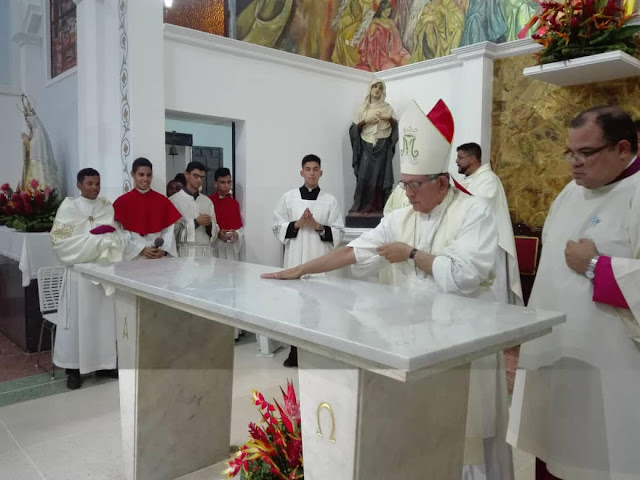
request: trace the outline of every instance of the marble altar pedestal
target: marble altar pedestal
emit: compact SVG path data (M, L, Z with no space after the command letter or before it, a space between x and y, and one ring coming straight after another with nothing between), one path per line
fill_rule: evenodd
M299 373L305 478L309 480L367 480L399 478L406 480L459 480L461 475L468 394L470 362L545 334L564 320L564 315L447 295L429 296L419 292L336 277L322 277L286 282L259 278L269 267L209 258L185 258L104 265L81 265L73 267L86 277L117 288L117 331L120 377L121 417L126 478L133 480L169 480L219 462L228 456L233 372L233 327L251 331L299 348Z

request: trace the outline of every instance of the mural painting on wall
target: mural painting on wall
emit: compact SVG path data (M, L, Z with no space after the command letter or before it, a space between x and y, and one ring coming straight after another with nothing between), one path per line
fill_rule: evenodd
M640 117L640 83L636 77L614 81L564 87L560 87L527 78L522 75L523 68L535 65L537 60L531 54L494 61L491 158L492 168L501 179L505 190L513 223L523 223L532 229L542 228L552 202L571 179L570 166L561 156L566 149L569 122L574 116L590 107L607 104L620 106L636 119Z
M249 42L369 71L377 71L450 54L453 48L484 41L502 42L514 40L537 9L539 4L534 0L301 0L238 0L236 4L237 17L235 38Z

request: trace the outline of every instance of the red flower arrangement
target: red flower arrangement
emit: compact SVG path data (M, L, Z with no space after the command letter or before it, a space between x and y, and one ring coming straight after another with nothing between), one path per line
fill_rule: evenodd
M14 191L7 182L0 186L0 223L20 231L49 231L52 227L56 212L61 202L57 191L47 186L42 187L37 180L32 179L28 186L23 190L19 184Z
M520 38L526 37L527 32L533 29L536 33L532 35L533 40L545 47L537 55L539 63L543 64L618 50L637 56L639 52L639 38L640 26L630 26L626 24L636 16L625 13L625 9L620 6L623 2L612 0L566 0L562 2L548 1L540 1L541 12L533 16L520 34Z
M253 422L249 424L249 430L250 438L227 463L229 467L222 472L231 478L240 474L242 479L251 480L299 480L304 478L302 455L302 446L300 408L293 385L289 380L286 393L281 389L283 400L282 406L274 400L275 405L266 401L261 393L255 390L252 391L252 401L258 408L262 416L261 425L257 425Z

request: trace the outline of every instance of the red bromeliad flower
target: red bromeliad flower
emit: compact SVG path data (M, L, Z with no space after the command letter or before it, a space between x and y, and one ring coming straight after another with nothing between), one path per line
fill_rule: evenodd
M518 36L523 39L533 29L532 39L544 47L538 55L539 63L546 63L596 54L614 50L618 50L637 56L639 52L637 38L640 33L640 26L628 26L627 24L636 15L627 15L615 0L566 0L564 1L540 1L540 10L530 20Z
M230 478L242 473L247 480L259 480L275 478L283 480L300 480L304 478L302 455L302 442L300 426L300 408L292 382L288 380L286 393L281 389L283 397L282 404L274 401L275 405L267 401L261 393L255 390L252 391L252 401L258 408L262 416L261 424L249 423L249 430L250 438L227 463L227 468L222 472Z
M35 190L39 185L39 181L36 179L32 179L29 184L30 187Z

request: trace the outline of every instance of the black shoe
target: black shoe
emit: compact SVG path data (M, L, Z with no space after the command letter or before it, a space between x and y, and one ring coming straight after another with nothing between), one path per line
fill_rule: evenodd
M96 376L99 377L115 378L116 380L118 377L118 369L111 369L109 370L99 370L95 372Z
M81 388L81 380L80 373L78 369L67 369L68 376L67 377L67 388L73 390Z
M298 367L297 347L293 346L292 346L288 357L283 363L284 368L285 367L290 368Z

